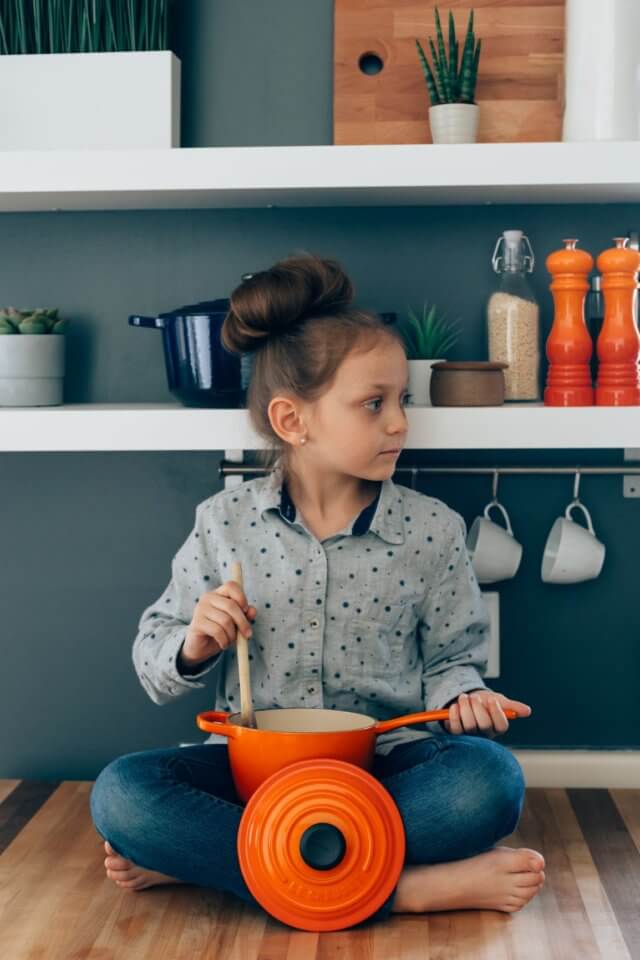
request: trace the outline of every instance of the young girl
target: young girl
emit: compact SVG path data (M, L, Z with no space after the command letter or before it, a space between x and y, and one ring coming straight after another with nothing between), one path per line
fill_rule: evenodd
M381 719L449 706L449 721L397 730L378 737L373 772L393 797L403 819L407 842L405 867L394 893L375 915L471 908L516 912L538 893L544 881L544 858L534 850L495 845L516 829L525 795L522 771L511 753L491 738L508 730L505 707L527 717L531 708L485 687L488 615L466 551L463 519L440 501L395 484L391 479L406 438L407 361L401 338L375 315L353 307L353 287L336 262L306 255L289 258L245 281L233 292L222 335L228 349L255 354L248 400L251 419L274 453L271 473L212 496L196 507L194 527L172 562L172 577L163 594L141 616L133 652L134 668L151 699L159 705L207 684L215 691L215 709L240 710L239 683L234 644L237 627L249 637L254 708L284 707L332 708L363 713ZM101 772L91 793L91 816L105 843L107 876L125 889L138 890L160 883L181 882L226 890L256 905L242 877L236 851L236 835L243 810L232 783L225 738L214 736L201 745L136 752L116 759ZM244 589L228 579L234 559L242 562Z

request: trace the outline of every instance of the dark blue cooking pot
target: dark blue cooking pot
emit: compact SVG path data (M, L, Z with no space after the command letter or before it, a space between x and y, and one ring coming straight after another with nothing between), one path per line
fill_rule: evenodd
M165 361L169 389L185 406L231 408L244 406L246 395L246 378L240 356L227 351L222 344L220 337L222 325L229 307L229 299L219 299L178 308L155 317L132 315L127 320L133 326L162 329Z

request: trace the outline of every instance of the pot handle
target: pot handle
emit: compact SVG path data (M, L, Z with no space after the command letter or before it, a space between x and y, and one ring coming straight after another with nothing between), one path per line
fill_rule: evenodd
M229 714L223 711L206 711L198 714L196 720L197 725L201 730L222 735L232 739L238 736L238 727L229 723Z
M130 315L128 319L129 324L135 326L161 329L165 327L165 318L161 317L151 317L136 315Z
M376 735L382 733L407 725L418 723L422 723L447 720L449 716L449 709L436 710L416 713L399 717L384 721L379 721L375 724L374 729ZM513 710L504 710L505 716L509 719L517 719L517 713Z

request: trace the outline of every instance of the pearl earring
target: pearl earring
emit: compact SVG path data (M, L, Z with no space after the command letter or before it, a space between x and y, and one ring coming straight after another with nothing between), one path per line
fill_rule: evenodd
M305 438L304 436L300 438L300 443L301 445L305 443L306 441L306 436Z

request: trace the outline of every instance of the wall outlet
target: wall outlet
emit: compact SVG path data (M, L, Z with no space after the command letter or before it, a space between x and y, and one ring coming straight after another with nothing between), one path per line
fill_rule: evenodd
M496 591L483 591L482 595L486 603L490 617L490 631L488 664L487 671L484 678L494 678L500 676L500 626L499 593Z

